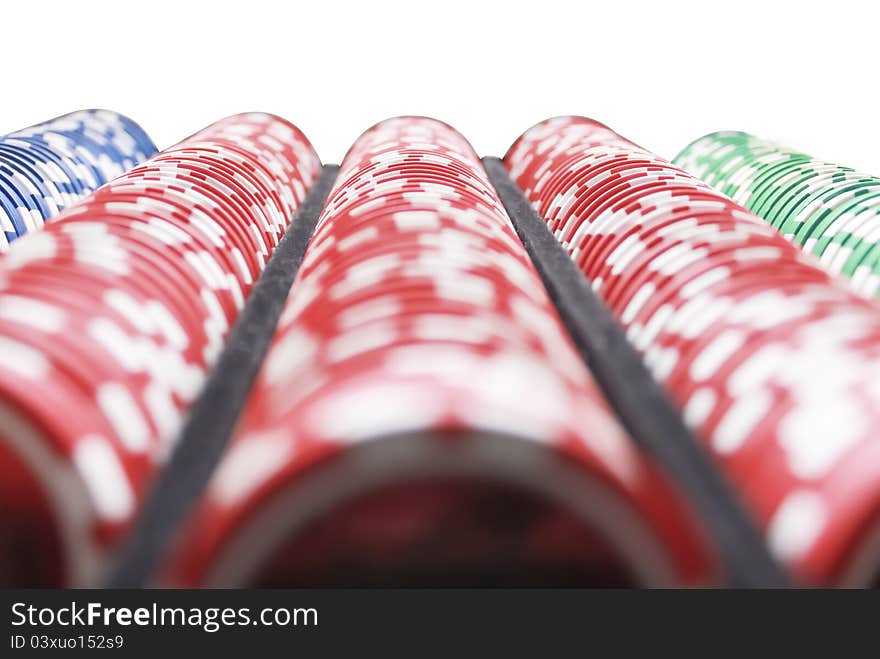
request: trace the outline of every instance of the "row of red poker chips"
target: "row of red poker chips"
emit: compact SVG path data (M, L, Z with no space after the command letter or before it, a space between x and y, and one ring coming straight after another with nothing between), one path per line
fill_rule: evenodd
M521 135L504 159L515 181L621 322L649 365L726 472L765 530L769 546L805 583L859 585L877 582L880 565L880 309L848 292L764 222L686 173L594 121L573 116L544 121Z
M611 413L557 319L553 307L471 145L449 126L427 118L407 117L381 122L359 138L347 155L323 211L234 438L166 569L165 583L192 586L442 583L596 583L696 584L710 582L716 569L703 537L675 488L639 453Z
M252 286L320 168L319 159L303 135L292 124L271 115L252 113L225 118L104 186L40 231L17 241L0 265L0 428L0 505L4 508L0 573L20 585L95 585L110 552L130 524L152 476L168 452L184 417Z

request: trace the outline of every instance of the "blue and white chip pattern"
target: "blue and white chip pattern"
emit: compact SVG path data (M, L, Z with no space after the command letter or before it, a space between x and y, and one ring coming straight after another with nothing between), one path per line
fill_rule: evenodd
M54 215L107 182L138 165L156 152L155 145L142 128L129 118L112 111L92 109L74 112L0 137L0 250L4 253L12 241L24 234L39 228Z

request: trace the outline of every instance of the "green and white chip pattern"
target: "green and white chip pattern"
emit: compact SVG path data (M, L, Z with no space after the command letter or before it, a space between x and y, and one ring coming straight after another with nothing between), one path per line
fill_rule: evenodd
M764 219L807 252L817 257L827 270L847 277L856 291L869 297L880 297L880 177L864 174L847 167L825 162L743 132L723 131L709 134L691 143L674 159L674 163L693 174Z

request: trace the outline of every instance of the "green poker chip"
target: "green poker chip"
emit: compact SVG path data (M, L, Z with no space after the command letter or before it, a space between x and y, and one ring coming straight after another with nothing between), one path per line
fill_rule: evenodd
M789 196L775 211L775 215L769 219L773 225L777 226L787 234L789 223L797 223L800 215L807 205L818 202L828 205L834 204L834 199L850 186L871 185L870 180L865 180L862 176L836 170L818 174L803 182L803 186Z
M743 133L716 133L697 140L680 154L677 164L693 173L698 171L701 178L708 183L722 182L726 177L725 169L733 166L739 171L741 163L731 165L731 161L753 156L754 151L746 144L748 136Z
M775 198L766 200L764 207L760 210L760 214L775 227L779 227L786 217L787 209L798 201L802 196L811 197L817 196L817 187L815 182L819 179L826 179L826 184L845 180L844 173L835 166L811 166L800 170L800 174L791 176L788 180L788 184L784 187L780 186L779 190Z
M744 164L735 175L727 178L721 185L719 189L738 201L747 202L754 192L756 186L761 179L762 173L775 165L780 164L780 159L773 154L759 154L749 156L742 159Z
M810 224L810 219L817 210L826 208L835 209L841 205L848 205L857 195L858 190L871 186L861 182L849 182L839 187L829 187L818 195L811 191L806 192L792 202L778 228L785 236L799 236L803 234L805 241L809 234L804 232L804 228ZM798 237L799 244L804 244Z
M772 154L767 154L762 157L753 160L745 176L739 183L739 187L743 192L742 198L748 203L755 203L765 189L776 184L777 180L794 164L791 158Z
M871 203L861 200L851 212L849 220L832 239L831 244L840 244L839 253L847 255L840 267L842 272L849 277L853 277L872 247L880 238L880 191L872 199Z
M880 177L863 174L849 168L822 161L743 132L724 131L710 134L691 142L672 162L693 174L760 217L819 260L826 269L849 277L855 289L871 297L880 295Z
M871 246L856 269L853 278L857 290L865 294L873 296L880 294L880 237Z
M769 207L773 200L781 193L808 168L808 162L801 159L790 159L764 168L755 182L747 207L763 218L762 210Z
M834 206L826 206L818 216L816 222L805 226L806 231L797 237L797 243L808 246L812 245L810 251L819 258L821 262L826 262L825 251L835 240L839 235L838 242L843 241L842 230L847 228L848 219L865 201L864 194L858 194L868 189L862 188L850 191L844 196L848 196L848 201Z

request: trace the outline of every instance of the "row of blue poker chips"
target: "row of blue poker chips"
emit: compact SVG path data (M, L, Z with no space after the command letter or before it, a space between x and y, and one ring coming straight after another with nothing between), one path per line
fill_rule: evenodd
M0 252L5 251L13 240L39 227L52 216L105 183L147 159L156 152L155 144L137 123L121 114L106 110L84 110L65 115L0 137Z

